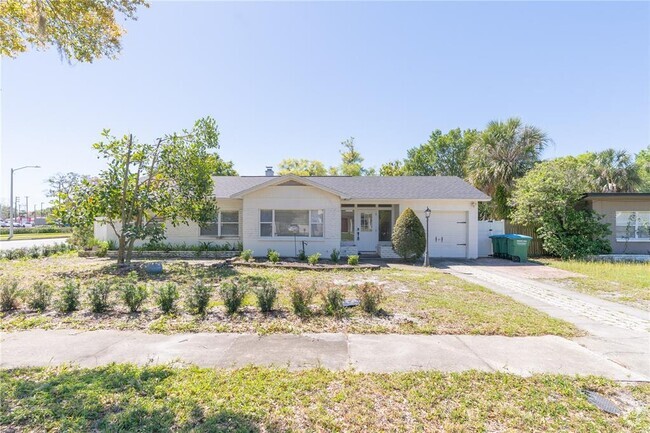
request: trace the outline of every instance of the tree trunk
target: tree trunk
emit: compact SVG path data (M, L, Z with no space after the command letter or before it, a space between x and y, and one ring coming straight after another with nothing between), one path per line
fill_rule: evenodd
M127 264L127 265L131 263L132 254L134 246L135 239L130 239L128 242L126 249L126 255L125 264Z
M118 245L118 249L117 264L120 266L125 264L126 242L126 240L124 234L120 234L119 239Z

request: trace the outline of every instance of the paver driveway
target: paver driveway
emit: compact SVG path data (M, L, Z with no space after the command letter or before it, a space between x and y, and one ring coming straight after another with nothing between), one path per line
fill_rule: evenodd
M565 289L548 281L539 281L534 277L539 274L543 279L545 267L537 264L518 264L496 259L480 259L473 261L445 261L434 263L437 267L465 280L478 284L542 311L553 317L569 321L588 333L586 337L581 337L574 339L585 347L604 355L609 359L630 369L650 376L650 312Z

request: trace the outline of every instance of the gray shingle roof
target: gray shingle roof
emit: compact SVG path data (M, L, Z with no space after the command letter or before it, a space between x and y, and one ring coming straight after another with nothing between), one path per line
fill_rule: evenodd
M460 178L452 176L401 176L397 177L373 176L348 177L344 176L326 176L322 177L308 177L307 179L324 187L334 190L351 199L456 199L489 200L489 197ZM255 187L278 177L256 176L216 176L215 181L215 192L217 198L229 198L248 189Z

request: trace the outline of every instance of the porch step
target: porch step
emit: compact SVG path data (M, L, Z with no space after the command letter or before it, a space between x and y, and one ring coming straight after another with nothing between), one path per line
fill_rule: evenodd
M363 259L369 258L367 259L374 258L380 258L380 255L375 252L364 252L360 251L359 254L360 258L365 258Z

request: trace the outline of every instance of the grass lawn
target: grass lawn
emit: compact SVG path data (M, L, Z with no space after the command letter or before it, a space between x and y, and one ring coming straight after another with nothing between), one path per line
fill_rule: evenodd
M14 234L12 240L33 240L40 239L61 238L68 238L72 233L20 233L18 234ZM8 235L0 235L0 241L5 241L8 239Z
M604 298L612 301L626 303L650 311L650 263L619 263L572 261L563 261L556 259L540 259L539 261L547 265L584 275L587 278L570 278L566 280L569 288Z
M504 296L436 270L427 271L384 268L378 271L353 271L323 272L280 269L225 269L213 265L216 261L165 261L163 275L150 276L141 271L139 278L154 287L165 281L174 281L184 288L198 279L215 286L221 280L235 277L248 279L265 278L274 282L279 291L275 310L268 314L262 314L257 307L255 296L249 293L245 298L244 307L238 314L228 316L219 297L213 293L208 314L204 319L185 313L183 299L179 304L179 312L172 316L162 315L150 296L141 313L131 314L120 301L117 293L113 293L113 308L108 313L92 314L85 303L82 310L69 314L61 314L51 309L42 314L29 310L23 305L19 310L0 315L0 330L9 331L32 328L127 329L140 329L161 333L186 332L253 332L263 334L278 333L327 332L428 334L472 334L517 336L540 335L574 336L579 332L572 324L553 318ZM67 255L40 259L0 262L0 274L17 278L26 289L37 280L59 285L67 278L78 278L87 285L102 278L118 284L121 277L110 259L82 258ZM379 315L369 316L358 307L348 309L348 315L339 319L320 313L321 296L314 297L313 316L302 320L291 311L290 286L314 286L320 290L335 286L340 288L347 298L355 298L354 285L364 282L381 285L386 295Z
M131 432L175 431L180 432L274 432L307 431L330 432L424 431L455 432L647 432L650 428L650 385L625 386L595 377L579 378L551 375L540 375L526 378L500 373L469 372L448 374L435 372L364 374L350 371L334 372L319 369L294 372L281 369L248 368L232 371L162 366L137 367L132 365L116 364L88 370L69 367L0 371L0 425L8 431L55 431L78 432L96 431ZM615 401L624 412L621 416L608 415L586 401L582 389L596 390Z

